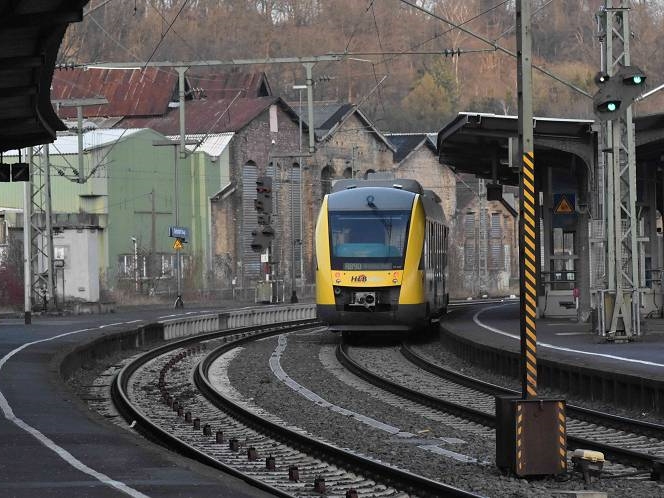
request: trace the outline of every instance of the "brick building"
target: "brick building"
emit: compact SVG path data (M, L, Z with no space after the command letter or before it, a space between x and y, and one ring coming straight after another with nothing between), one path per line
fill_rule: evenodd
M454 229L450 239L450 265L457 270L451 274L451 298L487 296L503 296L518 293L519 286L518 247L518 222L515 196L512 188L504 186L503 197L500 201L487 201L485 182L470 175L459 175L457 185L457 209L455 214Z

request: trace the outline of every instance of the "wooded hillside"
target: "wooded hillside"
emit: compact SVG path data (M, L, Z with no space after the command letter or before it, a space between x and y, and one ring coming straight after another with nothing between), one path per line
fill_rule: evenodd
M104 61L224 60L244 58L291 57L344 53L354 54L342 62L324 62L314 66L316 100L358 102L379 128L394 131L437 131L458 111L467 110L516 115L516 61L488 43L452 27L441 19L453 22L508 50L515 51L514 1L486 0L177 0L110 0L91 0L83 22L71 25L60 51L59 63L86 63ZM600 48L595 17L604 0L533 0L533 62L592 94L596 90L592 79L600 66ZM664 26L664 7L660 1L633 1L630 15L632 62L646 72L650 89L664 81L664 37L659 36ZM542 116L592 118L590 99L534 70L535 115ZM299 94L291 86L306 82L301 63L244 67L239 70L263 70L268 74L274 93L294 102ZM637 107L637 114L659 112L664 106L664 96L655 95ZM456 55L443 55L446 49Z

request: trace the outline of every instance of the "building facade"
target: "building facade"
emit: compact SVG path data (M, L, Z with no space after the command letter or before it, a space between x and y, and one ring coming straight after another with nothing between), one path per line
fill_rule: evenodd
M111 291L124 286L148 293L173 292L176 255L168 228L177 224L189 228L189 239L182 250L183 272L191 287L202 288L212 260L210 238L211 226L210 199L221 190L222 177L228 178L227 155L211 156L203 150L191 153L184 159L180 159L175 146L163 135L148 129L107 129L89 131L83 134L83 153L79 163L77 135L61 136L49 147L48 161L50 170L54 257L65 283L65 298L97 302L101 290ZM23 183L0 183L0 213L10 230L23 231ZM38 150L32 161L46 161L45 150ZM4 157L10 161L18 161L18 151Z

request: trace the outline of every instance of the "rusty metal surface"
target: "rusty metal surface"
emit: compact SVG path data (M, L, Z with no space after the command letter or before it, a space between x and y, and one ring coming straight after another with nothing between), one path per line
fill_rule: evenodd
M178 76L175 71L149 67L144 70L136 69L59 69L54 72L51 94L51 100L63 100L104 97L108 100L108 104L83 107L83 114L86 117L117 116L157 116L167 112L169 103L177 93ZM62 118L75 118L77 111L75 107L61 107L57 114Z
M231 105L232 99L226 99L213 101L209 100L196 100L186 102L185 109L186 134L205 133L220 133L240 130L256 117L278 101L278 97L262 97L249 99L238 99ZM138 117L123 119L118 126L124 128L149 128L165 135L179 135L179 109L173 107L165 116L153 117Z
M554 475L566 470L566 441L564 437L565 420L559 417L560 404L564 404L563 400L541 399L523 399L506 396L496 396L496 463L499 468L507 469L519 476ZM563 427L563 441L560 440L561 423Z
M194 69L193 68L188 71L186 76L190 86L194 92L203 93L207 99L212 100L233 99L239 92L241 98L263 97L272 96L272 91L269 85L265 72L254 72L250 73L242 72L220 72L211 68L207 69L198 68Z

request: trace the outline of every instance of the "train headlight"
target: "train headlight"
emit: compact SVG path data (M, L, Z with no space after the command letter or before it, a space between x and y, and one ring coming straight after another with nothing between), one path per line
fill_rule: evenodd
M372 305L374 302L374 296L370 294L367 294L365 297L365 301L367 305Z
M335 286L333 290L334 294L338 296L338 295L342 294L340 293L342 292L340 287Z

